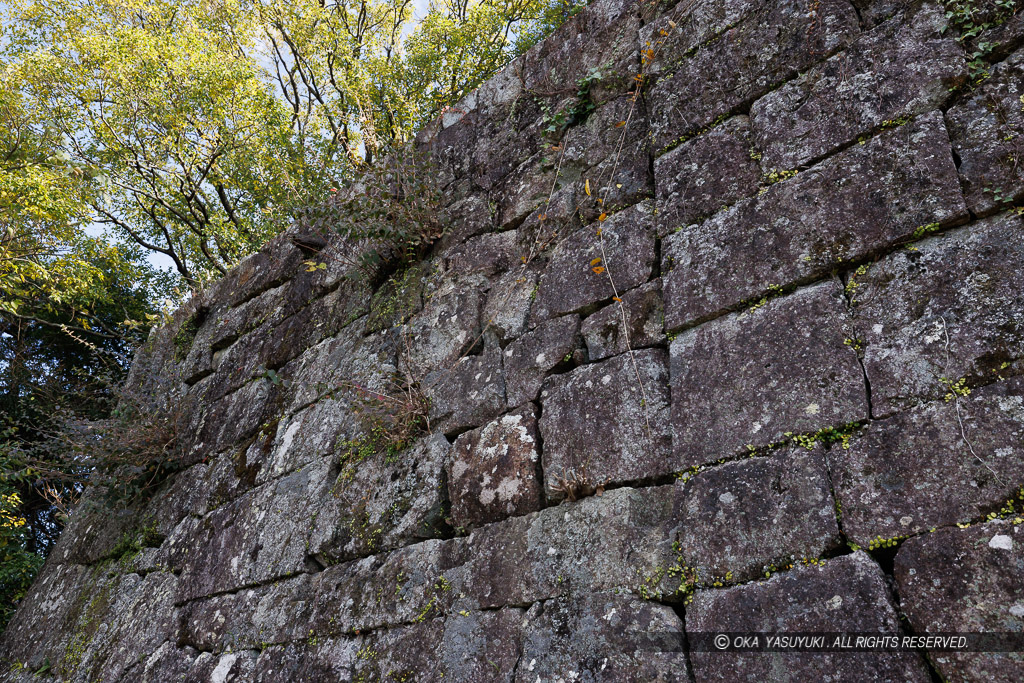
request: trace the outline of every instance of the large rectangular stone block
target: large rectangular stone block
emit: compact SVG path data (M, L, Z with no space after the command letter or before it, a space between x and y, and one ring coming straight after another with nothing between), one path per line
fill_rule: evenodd
M947 225L967 217L940 111L932 112L896 129L884 133L864 145L854 147L783 182L771 186L763 194L744 201L698 225L687 226L664 241L663 274L666 304L666 330L678 329L755 299L778 287L827 275L838 264L848 262L912 237L921 226Z
M908 540L900 548L895 561L895 576L901 607L915 633L988 633L997 638L1003 635L1019 638L1024 628L1024 604L1021 592L1021 569L1024 565L1024 529L1018 521L998 521L962 529L950 528ZM1018 681L1024 678L1024 660L1015 652L952 652L928 651L928 657L944 680Z
M850 4L841 0L782 0L765 4L683 60L670 75L665 76L652 87L648 99L651 112L651 126L656 153L710 124L717 118L737 110L848 42L860 30L856 13Z
M852 335L840 286L826 281L770 301L753 312L726 316L680 334L671 345L671 372L673 460L679 469L737 455L748 446L758 447L784 440L786 433L811 432L868 418L867 397L861 369L854 351L843 342Z
M968 99L951 107L946 114L953 147L960 160L958 168L968 205L975 213L987 213L1002 207L1007 203L1024 195L1024 113L1020 98L1024 93L1024 49L1019 49L1007 59L992 68L989 76Z
M967 78L967 68L963 50L949 32L944 12L938 5L926 3L898 15L854 41L848 48L755 102L751 109L751 120L757 149L763 155L762 164L765 169L793 169L826 155L889 122L940 107Z
M819 566L801 566L765 581L722 590L698 590L686 612L686 630L690 644L695 681L761 682L779 679L779 672L784 672L789 680L875 681L924 683L932 679L918 653L843 652L821 653L795 652L717 652L711 638L721 632L813 633L868 632L888 635L900 633L899 619L888 593L885 575L866 553L859 552L830 560Z
M522 653L514 681L518 683L534 683L538 681L576 680L585 681L667 683L686 679L689 673L686 655L683 651L683 623L670 607L642 600L627 593L608 592L581 596L577 599L557 598L544 604L543 609L530 610L524 619Z
M657 220L659 236L667 235L679 227L696 222L756 192L761 178L760 168L751 145L749 120L745 115L731 118L707 133L694 138L656 159L654 164L657 189Z
M558 243L541 278L536 301L531 314L535 322L550 317L583 311L595 304L610 300L617 290L620 294L648 281L652 275L656 259L656 246L652 203L644 202L612 215L602 222L595 222L567 236ZM609 275L616 285L614 290Z
M827 456L837 497L842 506L844 532L857 543L867 547L872 540L917 534L934 527L964 523L984 517L987 511L997 509L1024 484L1024 378L1015 378L976 390L967 398L933 402L883 420L870 422L859 436L852 438L849 449L833 448Z
M466 584L460 589L465 595L460 599L469 609L474 609L526 604L562 595L582 595L586 593L636 587L638 573L670 563L672 556L671 542L666 526L671 514L673 487L663 486L639 490L627 488L616 489L570 504L565 504L528 515L509 519L474 530L465 549L467 565Z
M578 477L593 486L649 480L681 469L678 457L673 457L669 421L668 357L664 349L643 349L598 363L585 365L567 374L554 376L547 381L541 394L542 412L540 427L544 445L542 452L545 492L550 499L561 499L570 493L565 490L566 482Z
M451 525L457 528L469 528L538 510L542 502L541 482L537 476L540 457L535 406L528 404L478 429L465 433L455 441L446 465L448 497L451 505Z
M864 345L864 367L872 389L873 416L883 417L926 400L941 398L950 391L950 385L963 379L968 387L1024 372L1024 290L1020 285L1020 274L1024 268L1024 217L1008 213L914 245L911 249L901 250L852 275L847 288L851 294L856 335Z
M682 484L678 484L674 535L678 538L680 560L704 586L716 581L725 583L751 580L763 575L768 567L786 565L800 559L817 558L838 547L840 539L822 448L819 444L809 451L801 447L792 447L766 458L750 458L728 463L697 474Z

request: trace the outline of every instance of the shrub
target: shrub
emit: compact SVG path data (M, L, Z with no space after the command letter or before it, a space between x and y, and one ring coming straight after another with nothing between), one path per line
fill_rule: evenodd
M444 229L439 213L442 195L437 173L426 152L406 148L397 150L377 164L365 166L355 175L355 179L339 191L332 188L329 200L305 210L301 224L337 246L339 240L328 240L331 235L339 236L342 242L337 248L337 257L349 264L378 284L389 274L407 265L423 255L429 246L442 236Z

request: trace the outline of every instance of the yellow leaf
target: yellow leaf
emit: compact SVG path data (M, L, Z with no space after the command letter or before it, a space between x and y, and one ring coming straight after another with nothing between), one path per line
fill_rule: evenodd
M585 185L584 189L587 196L591 196L591 192L590 188L589 179L585 179Z
M598 221L602 221L606 220L607 216L608 215L604 212L602 212L598 217Z
M596 266L592 268L592 269L594 273L599 274L603 273L606 269L602 266Z
M595 258L590 262L590 266L595 266L601 262L603 260L599 257Z
M620 128L626 125L626 121L624 120L617 122L615 125L616 128Z
M621 304L622 300L620 297L616 296L615 296L613 297L613 301L620 302Z

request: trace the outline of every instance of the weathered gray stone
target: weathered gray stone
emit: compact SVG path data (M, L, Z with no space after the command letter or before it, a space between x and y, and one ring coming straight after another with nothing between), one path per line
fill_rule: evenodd
M257 653L252 651L241 651L216 655L206 652L199 652L190 647L178 648L171 643L165 643L151 656L143 661L122 679L122 683L131 683L137 681L148 683L160 683L173 680L197 681L224 681L224 683L240 683L254 680Z
M596 0L564 23L549 39L539 43L524 55L523 68L524 87L546 101L551 110L558 111L573 106L577 100L581 81L588 80L587 98L592 102L601 103L630 90L634 84L633 78L639 71L639 47L637 41L639 26L639 16L634 3L629 0Z
M411 625L367 634L352 663L353 680L383 681L388 680L442 680L437 669L436 652L440 649L444 623L443 619L426 619Z
M367 334L382 331L402 324L423 308L423 292L428 270L426 264L418 264L392 276L374 293L370 302L368 318L365 330Z
M839 285L827 281L769 301L754 311L726 316L680 334L671 345L671 376L673 445L676 470L739 454L748 445L758 447L784 440L786 433L804 433L868 418L865 385L855 352L843 343L852 335Z
M461 276L479 274L489 279L522 263L522 256L519 252L519 238L514 230L501 233L491 233L474 237L450 249L445 256L447 270L455 272Z
M835 156L789 180L772 185L763 195L743 201L699 225L687 226L664 241L663 271L667 330L693 324L777 288L825 275L838 264L859 258L903 240L910 239L918 228L935 223L947 226L967 215L957 182L941 113L934 112Z
M668 74L694 50L735 25L748 14L765 6L764 0L695 0L688 2L668 1L658 3L644 3L640 5L643 25L640 30L641 50L653 50L655 58L645 60L645 73L656 80Z
M448 496L451 503L451 524L457 528L468 528L535 511L541 506L541 484L538 478L539 450L535 407L531 403L526 406L503 416L479 429L465 433L456 440L446 464Z
M533 269L525 266L520 268L515 268L495 280L491 287L482 314L482 323L485 333L495 335L498 342L504 344L521 335L526 331L528 318L532 304L536 296L538 273Z
M573 352L580 346L579 332L580 321L578 316L572 315L546 321L508 345L504 351L503 365L506 376L506 402L511 408L536 399L546 376L558 366L571 364Z
M468 609L475 609L527 604L561 595L575 595L635 587L638 571L666 565L672 558L671 540L665 528L671 514L673 486L642 489L620 488L567 505L548 508L537 513L509 519L473 530L464 549L466 559L464 585L452 578L457 590L465 594L460 601ZM454 572L446 571L445 576L454 577Z
M1012 50L1024 43L1024 4L1016 0L1014 8L1009 8L1006 3L995 0L984 0L973 7L976 11L976 22L980 25L989 24L988 28L969 40L967 44L968 54L980 53L990 62L1000 61L1008 56ZM976 10L985 11L985 16Z
M1020 634L1024 629L1024 600L1020 588L1020 579L1024 566L1024 531L1019 517L1011 522L997 521L964 529L945 529L909 540L901 546L895 561L895 575L902 611L906 614L915 633L967 633ZM948 680L1018 681L1024 676L1024 661L1018 652L949 652L929 651L928 656L942 678Z
M461 200L456 202L442 211L440 221L445 228L445 232L436 247L436 252L443 256L451 249L456 249L470 238L492 232L495 228L495 219L496 206L492 205L487 194L482 192L477 192Z
M417 622L449 613L466 584L467 568L463 566L468 558L464 538L450 541L429 540L390 552L364 558L330 567L319 574L313 613L307 625L317 636L358 632Z
M967 387L1024 372L1024 295L1018 278L1024 265L1024 247L1020 239L1024 218L1008 213L914 245L913 249L896 252L852 277L847 289L851 292L856 335L864 344L864 368L871 384L873 416L882 417L926 399L943 398L950 390L950 384L964 379Z
M888 594L884 574L864 552L829 560L819 566L801 566L767 581L723 590L700 590L686 610L686 632L692 648L691 659L696 681L705 681L828 680L839 681L930 681L930 675L916 652L875 652L855 653L717 652L712 644L712 635L722 632L767 632L772 634L790 631L807 633L870 632L889 635L899 633L899 621Z
M50 561L46 564L20 603L20 607L6 627L0 643L5 661L22 664L24 668L34 671L42 667L47 658L53 666L62 662L71 637L82 618L83 607L87 605L102 573L101 569Z
M122 574L117 564L108 562L86 568L79 565L49 565L24 601L35 607L32 620L27 622L16 617L7 627L3 644L6 660L12 663L17 662L33 672L45 665L63 681L115 680L141 656L147 656L173 635L177 616L172 604L177 578L170 574L154 572L144 578L134 574Z
M601 212L612 212L632 205L654 194L654 178L651 172L647 112L643 99L630 95L620 97L596 109L579 125L571 128L566 132L562 145L565 150L559 153L559 176L574 181L575 203L587 222L594 221ZM588 180L590 195L585 194Z
M461 612L450 615L445 619L441 642L436 655L438 676L442 680L464 681L468 683L486 683L512 680L512 675L521 659L523 610L506 608L497 611L475 612Z
M969 398L934 402L881 421L870 422L859 437L852 440L848 450L833 448L828 457L837 496L842 505L844 532L857 543L867 547L870 541L920 533L934 527L977 520L1012 496L1024 482L1020 474L1024 469L1024 378L1016 378L975 390Z
M381 332L364 337L366 319L362 318L345 329L342 333L307 350L284 368L280 374L288 379L285 402L288 413L293 414L323 397L330 396L340 401L351 400L354 390L358 396L358 387L375 392L385 392L396 372L400 335L393 331Z
M615 295L609 277L614 281L616 290L621 293L646 282L651 277L655 263L655 241L652 203L644 202L613 215L603 222L596 222L568 236L558 244L540 281L536 306L553 316L582 311Z
M952 106L947 113L950 137L954 149L960 160L958 168L968 206L976 213L987 213L1003 207L1005 203L1024 196L1024 165L1020 162L1024 155L1024 112L1019 98L1024 95L1024 49L1018 49L1013 55L991 69L991 74L971 97Z
M438 369L427 376L420 385L430 402L429 420L431 428L446 433L458 433L469 427L481 426L504 411L506 407L505 394L505 382L502 370L502 352L499 348L486 347L481 355L461 357L452 367Z
M948 27L943 8L927 3L896 16L854 41L848 48L760 99L752 107L750 117L758 150L763 156L761 163L765 169L793 169L829 154L880 126L942 106L951 96L951 92L966 81L967 71L963 50L947 31Z
M397 454L379 452L366 456L361 445L351 445L347 452L342 447L340 471L324 499L308 501L313 513L309 523L311 531L307 550L326 564L349 559L439 536L444 531L443 506L445 498L443 468L451 447L441 433L423 438Z
M90 596L80 618L74 640L69 643L64 655L64 674L75 680L116 680L142 658L147 657L165 642L174 638L177 624L177 614L173 607L177 577L169 573L153 572L143 577L130 573L122 574Z
M654 165L657 188L657 220L659 235L664 236L679 227L698 221L756 192L761 176L755 152L751 145L749 119L745 116L738 116L728 120L704 134L689 140L670 152L657 158Z
M471 276L467 278L443 278L436 289L427 295L423 310L411 318L407 325L401 329L399 367L414 377L422 377L431 371L450 367L474 347L482 343L480 314L484 301L482 287L485 281Z
M183 426L178 426L178 438L183 464L187 466L206 459L222 450L247 446L247 441L265 427L276 423L283 413L283 386L268 377L261 377L248 382L236 391L216 401L207 402L206 379L191 389L185 401L192 404L184 410Z
M543 409L540 424L544 445L542 455L546 496L556 500L566 497L565 480L580 477L594 485L617 484L650 480L680 470L679 459L672 454L669 412L668 360L664 349L644 349L595 364L583 366L565 375L555 376L545 383L541 396Z
M271 645L309 637L308 619L312 611L315 582L309 575L301 575L272 584L246 589L236 592L193 601L185 604L181 609L181 620L177 643L217 654L222 652L243 649L261 649Z
M725 464L700 473L678 486L675 534L679 544L680 562L695 573L695 578L705 586L715 582L747 581L761 576L771 567L785 566L799 560L820 557L839 546L840 538L821 445L809 451L799 447L791 447L768 458L751 458Z
M180 533L188 535L187 539L177 538L178 530L167 540L173 543L183 543L189 550L185 557L178 598L180 602L286 577L304 571L307 565L307 542L314 519L310 503L329 500L328 463L322 462L256 488L238 499L209 513L198 527L182 527Z
M481 112L475 144L472 153L472 178L475 185L487 191L494 189L509 174L536 154L542 144L544 124L540 104L524 92L520 74L523 67L523 57L509 64L490 81L481 86L479 93Z
M302 261L308 258L303 250L293 244L291 234L284 232L271 239L261 251L246 258L237 265L216 285L213 295L216 300L225 301L232 307L237 306L265 291L280 285L297 274L302 270Z
M881 23L897 12L905 8L909 5L913 4L914 0L851 0L851 2L857 10L863 24L867 29L873 27Z
M842 46L859 32L858 19L852 6L839 0L823 0L812 2L808 0L785 0L780 2L765 2L755 11L748 14L729 30L716 36L692 56L665 53L659 58L668 62L683 57L673 71L653 86L648 97L651 113L651 128L656 152L700 130L721 116L736 112L742 105L752 102L778 84Z
M558 598L544 603L541 613L526 623L523 650L515 680L520 683L534 683L538 681L595 681L624 682L637 681L664 682L686 680L689 674L686 656L683 651L683 624L679 617L667 606L641 600L629 595L609 592L583 596L578 600Z
M134 506L126 509L111 508L104 498L105 491L100 488L91 488L84 493L74 510L68 526L73 529L73 533L61 535L51 552L52 562L84 564L91 564L109 556L121 537L133 529L139 512Z
M661 281L655 280L623 294L621 304L614 302L587 317L579 330L586 342L590 360L599 360L626 352L631 348L638 348L660 344L665 340L664 324L664 309L661 293Z

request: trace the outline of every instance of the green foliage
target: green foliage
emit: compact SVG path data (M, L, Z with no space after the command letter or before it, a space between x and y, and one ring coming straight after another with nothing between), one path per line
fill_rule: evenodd
M385 265L397 268L406 266L424 254L427 248L443 234L444 227L439 216L442 197L441 189L436 182L436 173L424 153L404 148L396 150L377 164L363 166L352 182L329 201L307 211L303 221L320 234L333 233L341 237L347 248L338 252L339 258L347 260L361 272L375 278Z
M1003 23L1023 6L1021 0L942 0L948 25L956 32L958 39L968 51L968 65L972 83L978 83L989 76L986 61L994 46L990 43L976 40L986 31Z
M14 611L16 603L25 594L43 563L43 558L27 548L26 528L27 520L21 515L20 508L22 502L16 490L0 482L0 632L4 628Z

